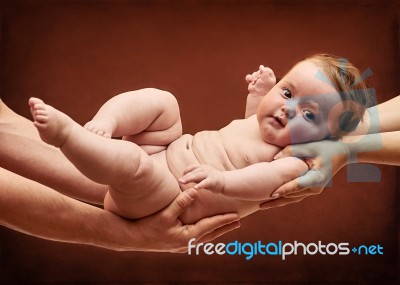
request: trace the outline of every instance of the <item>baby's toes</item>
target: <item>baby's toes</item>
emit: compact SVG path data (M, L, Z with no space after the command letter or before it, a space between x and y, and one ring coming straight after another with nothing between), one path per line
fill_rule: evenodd
M34 117L34 122L40 125L42 124L46 124L47 123L49 118L48 117L47 115L35 114Z
M103 136L104 132L102 130L98 129L97 129L95 133L96 134L100 136Z
M37 107L36 109L35 106L32 109L32 114L34 121L41 124L43 123L47 123L48 121L48 112L46 111L48 110L41 108L45 106L36 106Z
M85 124L84 127L85 129L92 132L92 131L94 128L93 124L90 122L89 122Z
M107 132L103 132L103 135L102 136L106 138L111 138L111 133Z

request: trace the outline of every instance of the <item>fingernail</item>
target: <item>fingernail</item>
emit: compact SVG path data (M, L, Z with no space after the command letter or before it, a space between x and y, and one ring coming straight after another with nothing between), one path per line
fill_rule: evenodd
M279 198L280 195L278 193L274 193L274 195L273 193L271 197L274 198Z
M278 159L282 157L282 152L280 152L274 156L274 160Z

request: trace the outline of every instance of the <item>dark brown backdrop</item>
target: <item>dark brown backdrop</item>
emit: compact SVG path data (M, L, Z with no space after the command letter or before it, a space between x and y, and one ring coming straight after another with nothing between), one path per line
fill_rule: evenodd
M374 71L373 82L380 103L399 94L399 38L398 15L399 5L397 1L190 1L1 1L2 16L1 29L1 98L15 111L28 117L27 98L36 95L68 113L80 123L86 122L106 99L121 92L146 87L157 87L171 91L179 100L185 133L194 133L200 130L220 128L232 120L243 116L247 89L244 76L262 64L272 67L279 76L300 59L315 52L328 52L348 58L363 70L369 67ZM346 168L335 177L333 185L317 197L309 198L296 205L257 213L243 220L241 229L222 238L222 242L234 241L293 242L348 242L352 245L377 244L384 246L384 256L320 256L289 256L285 262L274 256L257 256L247 262L243 256L194 256L152 253L119 253L93 247L52 242L20 234L4 228L0 229L1 245L1 284L16 283L102 283L106 284L202 282L207 283L331 283L391 283L396 278L398 211L398 177L396 167L380 166L382 178L380 183L347 183Z

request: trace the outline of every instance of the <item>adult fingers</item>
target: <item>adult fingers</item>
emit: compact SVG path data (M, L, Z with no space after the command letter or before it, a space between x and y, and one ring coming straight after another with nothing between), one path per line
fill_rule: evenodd
M260 205L260 209L263 210L264 210L277 207L286 206L286 205L302 201L302 200L307 197L305 196L301 197L293 198L281 198L265 202Z
M292 147L293 146L289 145L287 146L275 155L274 159L278 159L286 157L292 156Z
M276 155L275 155L274 159L285 158L283 157L294 156L300 158L307 158L315 156L313 148L307 147L307 144L300 144L298 145L291 145L287 146Z
M198 193L195 189L191 188L179 194L171 204L167 206L167 208L162 211L162 215L164 216L166 222L173 222L179 217L181 213L193 203L196 198Z
M309 189L305 189L298 192L290 193L284 196L284 198L297 198L304 197L317 194L315 190L313 189L307 188Z
M213 240L223 235L240 227L240 222L238 221L236 221L229 224L222 226L218 228L213 231L206 234L197 239L196 240L197 243L201 242L205 243Z
M312 188L322 188L326 185L322 175L320 171L316 170L309 170L306 174L286 183L280 187L272 193L271 197L275 198L284 196L292 193L296 193L300 192L305 189Z
M199 239L203 238L209 240L213 239L219 236L240 226L240 221L239 223L240 216L236 213L231 213L227 214L219 215L216 216L204 218L199 221L194 225L191 226L191 230L193 231L191 235Z
M292 193L296 193L301 192L301 191L307 189L299 186L299 178L296 178L282 185L273 192L271 196L273 198L278 198Z

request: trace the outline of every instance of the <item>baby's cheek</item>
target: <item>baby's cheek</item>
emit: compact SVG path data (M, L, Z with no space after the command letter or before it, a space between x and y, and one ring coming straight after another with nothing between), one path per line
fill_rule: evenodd
M290 140L290 144L295 144L308 142L321 140L325 138L327 129L307 122L302 118L293 118L289 123Z

